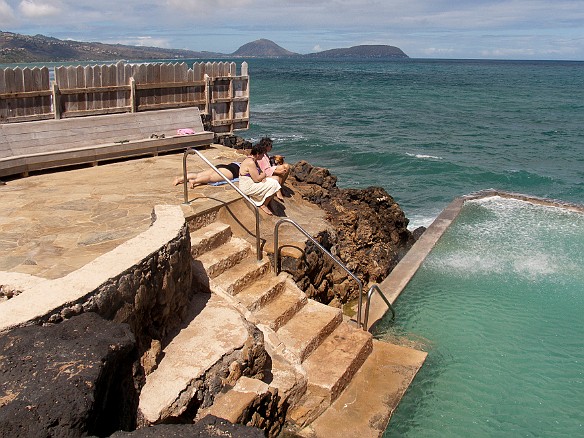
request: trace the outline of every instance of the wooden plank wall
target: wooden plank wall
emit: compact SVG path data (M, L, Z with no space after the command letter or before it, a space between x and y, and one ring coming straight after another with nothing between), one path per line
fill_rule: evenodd
M131 66L120 62L114 65L72 66L55 68L55 81L58 97L54 99L57 103L57 118L75 117L89 115L129 112L131 108L130 103L130 79L132 75Z
M0 69L0 123L10 121L20 121L35 120L53 118L52 101L49 77L49 69L46 67L36 68L28 68Z
M120 62L111 65L69 66L55 67L53 85L49 80L49 68L22 69L18 68L0 70L0 123L62 118L196 106L203 114L211 114L211 126L215 132L226 133L249 128L249 79L246 62L242 63L239 76L235 62L199 62L189 68L186 63L163 63L129 64Z

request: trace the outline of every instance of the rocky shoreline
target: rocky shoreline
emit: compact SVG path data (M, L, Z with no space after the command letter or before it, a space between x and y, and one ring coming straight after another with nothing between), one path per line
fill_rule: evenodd
M399 204L381 187L371 187L364 189L344 189L337 187L337 179L328 169L314 166L305 161L301 161L292 166L291 175L287 183L306 200L317 205L325 211L331 227L316 236L319 243L344 263L366 285L381 282L397 264L424 231L423 227L411 232L407 228L409 222ZM329 259L321 257L319 251L311 242L307 242L305 256L299 259L284 257L281 268L290 273L298 285L310 298L337 308L358 297L358 288L355 282Z

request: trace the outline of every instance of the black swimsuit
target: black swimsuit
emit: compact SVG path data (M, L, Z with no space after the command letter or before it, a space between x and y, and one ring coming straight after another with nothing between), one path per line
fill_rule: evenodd
M219 169L223 169L221 168L228 170L233 175L233 179L239 178L239 174L240 164L235 162L231 162L233 163L225 164L220 164L216 166Z

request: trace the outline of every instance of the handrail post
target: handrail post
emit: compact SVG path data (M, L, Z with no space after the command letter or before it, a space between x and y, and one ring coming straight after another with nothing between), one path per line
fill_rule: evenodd
M183 177L184 199L184 204L189 204L188 197L188 181L187 174L188 176L187 169L186 161L188 155L194 153L193 149L189 147L185 151L183 155Z
M212 169L227 183L234 189L250 204L254 207L256 224L256 248L257 260L259 263L262 259L260 228L260 218L258 206L222 173L206 158L198 151L189 147L185 151L183 155L183 176L184 198L184 204L189 204L188 197L188 185L186 160L189 154L195 154L205 162Z
M377 291L389 308L392 313L392 321L395 319L396 313L392 305L382 292L378 285L374 283L370 288L367 294L367 300L365 313L365 317L363 325L364 329L367 330L369 316L370 306L370 301L372 296L375 291Z

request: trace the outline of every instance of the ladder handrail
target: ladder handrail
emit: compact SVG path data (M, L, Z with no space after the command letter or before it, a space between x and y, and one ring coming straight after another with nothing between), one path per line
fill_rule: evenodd
M344 263L334 256L303 228L296 222L289 218L282 218L276 224L274 230L274 271L277 276L279 273L279 255L280 249L278 244L279 238L279 226L283 223L290 223L295 227L317 246L322 251L330 257L333 261L356 281L359 287L359 303L358 308L357 323L361 326L362 305L363 285L362 281L358 278L346 267Z
M371 297L376 290L388 306L391 312L392 312L392 316L391 320L393 321L396 315L395 311L392 305L389 301L385 296L377 284L373 284L370 288L367 294L367 299L365 312L364 325L364 329L367 330L369 315Z
M183 175L184 197L184 204L190 204L188 200L188 185L186 160L189 154L196 154L227 183L241 195L248 203L254 207L255 215L256 241L256 246L257 260L262 261L262 255L260 233L260 215L258 206L222 173L208 160L198 151L196 149L188 148L184 151L183 160Z

